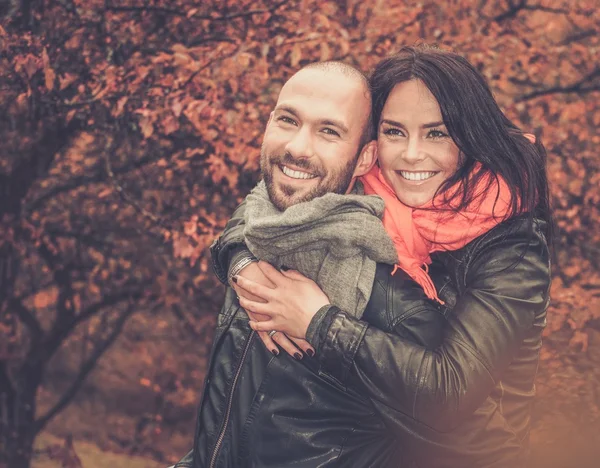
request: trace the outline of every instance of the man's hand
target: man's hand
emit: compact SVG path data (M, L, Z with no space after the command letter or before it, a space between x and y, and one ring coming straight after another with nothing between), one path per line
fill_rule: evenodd
M265 331L258 332L259 336L267 348L275 355L280 354L277 345L281 346L286 352L298 360L302 358L302 354L298 348L310 356L314 356L314 350L307 341L299 339L289 338L282 332L277 332L271 336ZM262 285L271 288L276 287L264 274L255 261L241 270L238 275ZM264 302L261 298L244 290L233 283L232 285L238 296L253 301L260 302ZM253 313L246 311L250 319L257 322L268 320L270 316Z

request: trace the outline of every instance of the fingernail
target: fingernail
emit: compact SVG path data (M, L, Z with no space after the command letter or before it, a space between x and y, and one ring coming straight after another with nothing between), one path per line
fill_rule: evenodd
M290 268L284 265L281 265L281 270L286 271L290 270Z
M300 360L302 359L302 355L301 354L296 352L295 354L294 352L294 357L296 360Z
M274 356L278 356L279 352L278 350L275 349L271 350L271 351Z
M237 284L238 281L237 276L238 275L232 277L233 282Z
M307 348L306 353L309 357L313 357L314 355L314 351L312 349L308 349Z

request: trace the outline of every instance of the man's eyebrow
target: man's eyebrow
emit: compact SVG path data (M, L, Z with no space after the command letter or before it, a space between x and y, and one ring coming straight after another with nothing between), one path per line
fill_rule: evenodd
M345 133L348 133L348 129L346 125L345 126L343 122L336 120L330 119L326 119L319 122L323 125L332 126L336 127Z
M293 115L293 116L298 117L298 113L296 112L294 108L288 105L283 104L283 105L276 106L275 111L280 111L286 112Z

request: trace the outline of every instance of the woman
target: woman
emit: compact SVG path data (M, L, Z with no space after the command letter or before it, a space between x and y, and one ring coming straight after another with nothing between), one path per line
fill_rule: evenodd
M394 241L400 261L398 265L422 286L426 295L443 305L447 320L441 345L431 350L369 325L367 316L357 320L334 305L314 282L293 271L281 273L264 263L260 266L275 287L266 287L237 276L237 286L262 299L264 303L241 298L239 303L248 311L269 316L269 320L251 323L256 331L276 330L312 343L321 368L387 409L398 433L420 467L517 466L523 462L527 446L535 376L549 296L550 272L548 244L551 222L543 146L530 141L503 115L483 77L464 58L452 53L425 47L408 47L378 64L371 78L374 122L377 128L379 166L363 179L367 193L378 193L386 202L384 225ZM341 361L350 348L355 359Z

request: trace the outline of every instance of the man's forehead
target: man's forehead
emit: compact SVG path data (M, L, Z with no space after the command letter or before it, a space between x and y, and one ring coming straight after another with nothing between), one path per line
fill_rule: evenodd
M370 97L365 85L359 79L336 70L325 70L308 68L298 72L285 84L281 91L277 102L276 109L296 109L298 113L303 110L316 112L327 109L328 116L321 117L333 117L334 113L338 119L356 113L362 114L370 109Z
M291 93L299 93L311 95L328 95L334 98L353 97L363 91L367 91L366 86L357 76L353 76L336 69L306 68L301 70L291 77L284 85L280 94L280 99Z

